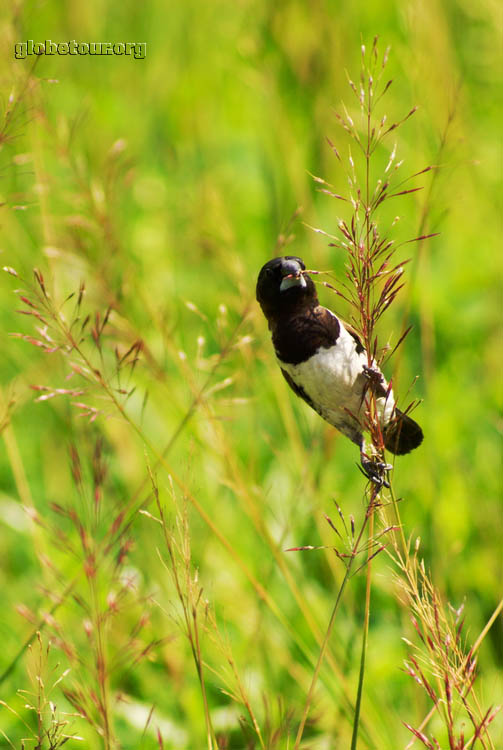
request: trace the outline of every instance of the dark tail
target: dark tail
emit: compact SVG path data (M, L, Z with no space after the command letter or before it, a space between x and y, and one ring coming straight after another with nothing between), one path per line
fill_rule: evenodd
M394 415L391 421L383 430L384 443L387 450L396 455L402 455L410 452L421 444L423 440L423 433L421 427L412 419L396 408Z

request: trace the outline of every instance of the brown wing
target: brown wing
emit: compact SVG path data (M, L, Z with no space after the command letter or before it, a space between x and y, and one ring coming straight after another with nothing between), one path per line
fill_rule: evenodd
M304 311L300 314L277 319L272 325L272 337L277 356L283 362L290 364L298 364L307 360L321 347L328 348L336 344L340 331L340 323L336 316L325 308L318 305L310 310Z

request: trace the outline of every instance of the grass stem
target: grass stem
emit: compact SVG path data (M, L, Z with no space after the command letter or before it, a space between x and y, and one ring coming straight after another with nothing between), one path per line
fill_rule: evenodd
M372 559L373 555L371 543L374 535L374 513L372 507L375 500L375 490L372 490L372 497L370 505L370 515L368 527L368 535L369 545L366 572L366 586L365 605L360 663L359 676L354 716L352 737L351 744L351 750L356 750L358 736L365 669L368 638L372 579Z

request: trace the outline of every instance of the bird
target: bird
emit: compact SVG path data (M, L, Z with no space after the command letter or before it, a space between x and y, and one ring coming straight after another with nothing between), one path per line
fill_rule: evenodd
M302 259L296 256L281 256L270 260L260 269L256 287L256 298L268 323L278 364L285 379L291 389L325 420L359 447L361 467L366 477L379 486L389 486L385 475L392 467L368 449L364 438L366 405L365 398L369 388L373 388L385 448L395 455L407 454L423 442L423 431L415 421L396 406L393 392L375 362L370 360L357 332L332 311L319 303L316 288Z

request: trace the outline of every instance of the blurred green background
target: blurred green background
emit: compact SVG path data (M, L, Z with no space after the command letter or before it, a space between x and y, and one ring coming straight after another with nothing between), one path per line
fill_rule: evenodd
M9 96L21 98L0 148L1 262L28 278L36 265L59 301L86 281L85 312L113 308L104 366L111 366L114 345L124 352L138 338L146 345L129 384L137 386L126 409L156 451L163 451L210 374L209 388L177 435L167 459L241 561L240 565L189 501L192 560L263 727L282 728L275 747L291 747L309 684L318 649L315 632L324 634L343 569L330 551L285 553L286 547L336 543L322 515L336 516L334 498L346 514L361 520L363 479L355 467L356 450L290 394L275 363L266 325L254 300L255 279L298 206L303 209L288 250L304 258L308 267L343 272L344 257L303 223L335 233L341 206L318 192L309 173L325 177L341 193L348 181L325 139L329 137L347 158L347 143L334 115L344 101L356 113L346 74L358 81L361 45L379 35L381 51L392 46L387 72L394 82L381 107L390 122L420 108L387 145L396 143L405 175L439 164L418 181L426 189L396 201L397 240L440 231L428 244L405 246L409 283L381 324L382 338L396 341L405 313L415 327L388 373L403 401L414 376L420 376L410 395L424 400L416 413L427 437L421 449L398 461L394 479L407 538L421 537L421 550L436 586L454 607L465 605L465 635L475 641L501 597L501 253L501 26L497 4L445 0L224 2L41 2L4 5L0 20L0 86L3 109L9 111ZM17 314L16 280L6 274L0 287L3 354L0 369L2 409L6 411L0 455L0 588L3 593L0 670L7 668L34 626L18 612L20 602L39 617L50 609L50 592L65 586L46 563L48 555L71 581L76 559L52 548L52 534L32 524L20 506L29 506L57 527L50 503L76 503L68 455L69 442L77 443L83 464L90 465L96 436L102 435L110 471L106 492L111 509L148 493L145 447L140 437L111 410L90 425L64 395L39 403L29 384L67 387L68 362L8 336L9 332L33 333L31 321ZM176 620L173 585L155 550L164 546L155 522L137 514L129 533L134 541L128 564L137 578L137 600L118 617L119 640L152 595L150 638L167 639L148 660L116 670L112 689L123 697L113 708L117 734L123 748L158 747L154 729L160 726L167 749L207 747L201 693L189 648ZM430 709L424 693L401 669L407 652L401 636L412 637L408 612L398 603L389 562L382 556L376 561L360 747L403 748L411 737L402 722L418 725ZM365 582L363 572L348 585L304 741L306 748L349 748L357 676ZM14 43L27 40L146 41L147 57L45 55L29 77L34 58L14 60ZM230 749L247 747L238 723L242 710L223 692L225 660L208 634L203 649L212 719ZM486 636L480 651L481 705L502 702L502 618ZM1 686L0 698L23 713L16 689L32 689L23 659ZM59 629L84 642L83 613L70 598L55 614ZM0 726L17 748L28 731L5 709L0 712ZM158 484L169 515L173 513L167 470L158 470ZM74 728L92 748L103 746L97 735L76 718ZM260 598L249 579L264 585L277 611ZM347 315L334 295L324 289L323 302ZM60 692L52 698L63 711L69 707ZM147 732L142 732L152 704L156 712ZM66 680L86 681L76 669ZM503 741L499 717L493 738ZM66 669L64 650L55 659Z

